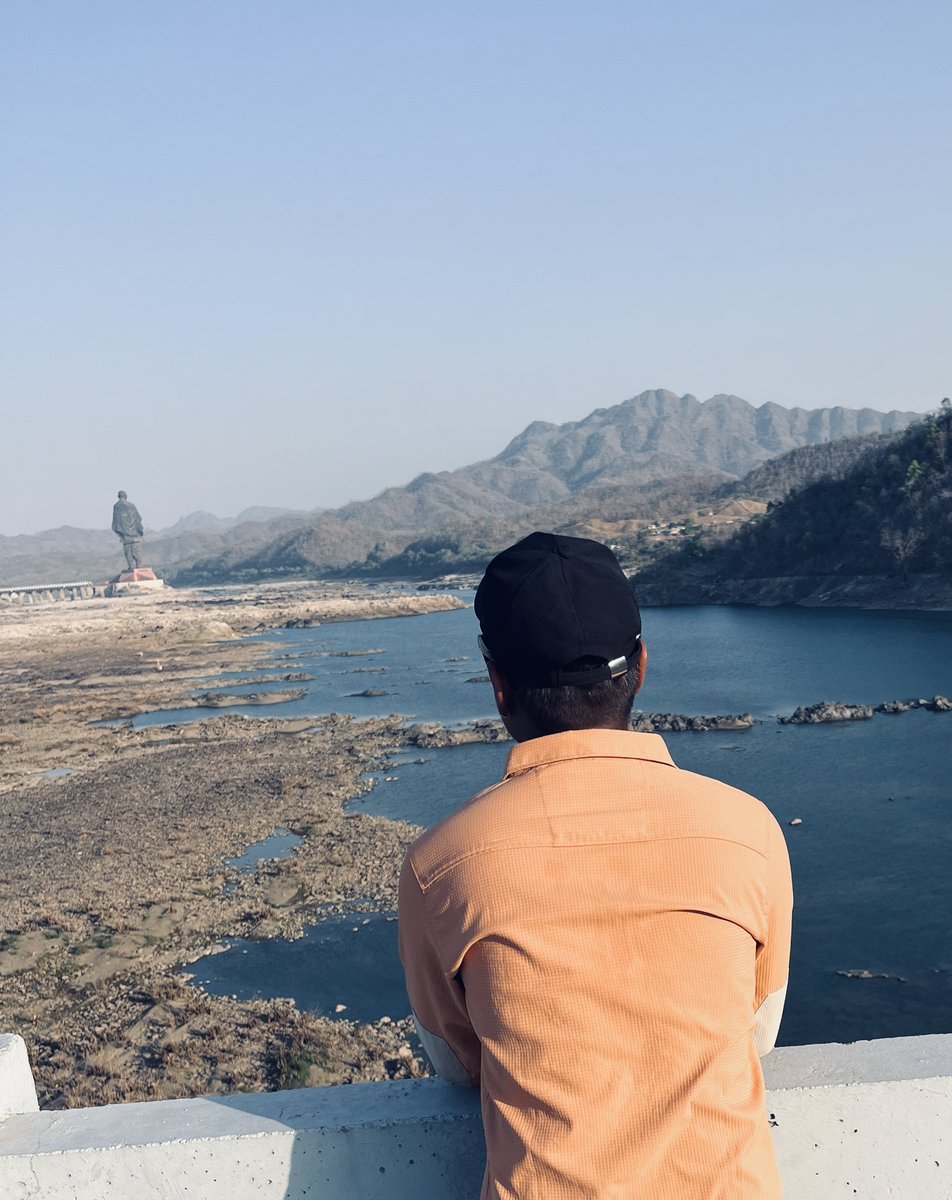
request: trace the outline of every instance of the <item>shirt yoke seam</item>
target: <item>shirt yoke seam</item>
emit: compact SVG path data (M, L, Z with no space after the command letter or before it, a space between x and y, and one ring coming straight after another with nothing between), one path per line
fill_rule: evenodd
M672 759L648 758L641 755L612 754L601 752L589 754L567 754L562 757L548 758L538 762L531 762L524 765L518 765L508 769L501 782L523 776L531 772L566 763L581 763L596 760L622 762L636 762L651 766L655 765L680 770Z
M507 844L485 844L473 848L443 864L431 876L428 872L425 882L414 865L414 873L421 888L425 892L454 868L481 855L515 850L544 849L556 850L598 846L648 844L683 841L709 841L736 845L755 854L766 862L771 858L769 852L759 850L748 843L732 838L700 834L691 834L656 838L596 839L573 842L550 843L536 840L524 842L513 841Z

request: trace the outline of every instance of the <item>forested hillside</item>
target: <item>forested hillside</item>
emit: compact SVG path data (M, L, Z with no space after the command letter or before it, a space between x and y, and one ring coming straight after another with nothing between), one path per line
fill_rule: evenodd
M639 575L635 585L654 600L668 602L725 599L757 601L763 580L783 578L799 580L789 598L800 598L820 578L830 582L861 577L885 577L891 589L903 587L916 575L952 581L952 402L945 400L939 410L884 445L868 449L844 477L821 479L782 502L772 504L764 517L751 522L723 545L674 553ZM743 581L756 581L758 586L745 593Z
M739 481L725 484L717 490L716 495L770 501L781 500L826 477L838 478L844 476L870 451L882 447L894 439L895 434L872 433L798 448L772 459L751 471Z

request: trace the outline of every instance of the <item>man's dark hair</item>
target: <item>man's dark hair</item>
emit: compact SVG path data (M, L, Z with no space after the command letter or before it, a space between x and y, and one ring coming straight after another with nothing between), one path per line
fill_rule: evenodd
M512 686L520 706L545 735L588 728L627 728L639 681L639 668L633 664L627 671L613 679L603 680L587 686L569 685L543 687L527 685L514 680ZM579 669L597 664L597 660L581 660L576 664Z

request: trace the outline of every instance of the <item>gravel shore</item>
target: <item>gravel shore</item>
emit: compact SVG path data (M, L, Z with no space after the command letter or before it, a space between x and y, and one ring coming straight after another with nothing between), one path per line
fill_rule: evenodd
M211 675L260 668L271 647L239 636L284 626L421 613L462 606L456 597L297 584L189 591L3 610L0 616L0 813L0 1031L21 1033L28 1043L43 1106L52 1107L411 1076L424 1070L410 1048L408 1021L360 1024L299 1012L290 1001L246 1002L208 996L186 982L187 964L228 936L294 936L324 913L368 905L391 909L404 848L418 831L410 825L345 811L345 803L366 788L360 776L406 742L399 718L249 719L228 714L186 725L133 729L128 719L141 712L195 704L190 695ZM265 863L249 876L229 871L224 862L281 826L304 836L293 859Z

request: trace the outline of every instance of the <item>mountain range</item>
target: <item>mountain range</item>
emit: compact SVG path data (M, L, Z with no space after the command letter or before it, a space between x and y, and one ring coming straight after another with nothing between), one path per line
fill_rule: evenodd
M491 459L448 472L422 474L405 487L387 489L374 498L325 513L308 524L244 555L237 544L213 558L197 561L179 574L180 581L195 583L226 579L247 579L355 568L368 561L390 560L425 535L485 526L491 542L497 522L501 531L521 527L527 518L553 525L561 508L587 495L604 494L619 488L640 492L667 480L698 478L731 480L791 449L858 435L896 433L916 418L917 413L837 408L810 410L767 404L756 408L738 396L718 395L704 402L663 390L652 390L610 408L598 409L581 421L557 425L536 420Z
M708 495L789 451L862 436L894 435L917 419L918 413L844 408L788 409L769 403L756 407L734 395L717 395L708 400L652 389L612 407L597 409L582 420L558 425L536 420L494 457L451 472L423 473L404 487L389 487L373 498L329 511L308 513L250 510L231 520L196 513L146 540L147 560L173 583L192 584L307 575L372 568L398 559L408 548L435 535L461 536L487 554L526 528L602 518L607 511L657 512L659 506L675 507L687 492ZM0 539L0 584L32 583L69 578L104 578L119 569L121 557L111 532L66 529Z

